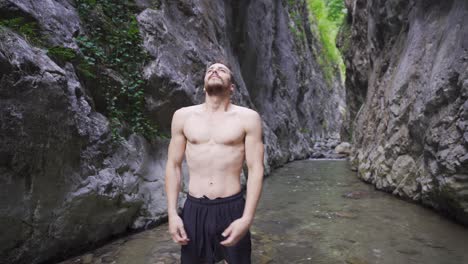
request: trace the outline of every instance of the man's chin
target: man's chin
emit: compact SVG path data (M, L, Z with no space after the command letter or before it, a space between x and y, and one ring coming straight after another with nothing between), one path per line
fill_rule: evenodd
M207 93L210 95L212 95L223 94L225 89L224 88L222 85L216 86L212 85L214 86L210 86L205 88Z

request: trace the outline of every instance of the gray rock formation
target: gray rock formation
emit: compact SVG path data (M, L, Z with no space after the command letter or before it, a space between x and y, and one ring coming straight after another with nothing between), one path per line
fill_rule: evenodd
M355 151L351 159L360 177L382 189L409 200L419 201L451 216L464 224L468 224L468 126L468 2L464 0L440 1L403 1L356 0L347 2L350 15L347 29L342 31L340 47L344 47L348 78L347 83L349 109L358 109L353 126ZM346 44L345 39L351 40Z
M132 230L141 230L163 221L166 216L166 202L164 194L164 169L166 160L168 139L158 138L150 142L138 134L130 134L120 143L111 142L109 117L97 110L94 87L87 84L77 73L77 65L71 62L58 63L49 57L45 47L37 47L13 30L0 26L0 186L2 190L0 200L0 263L35 263L62 258L94 246L111 237ZM312 153L338 145L341 120L345 110L343 89L337 77L327 83L321 70L314 58L320 50L320 45L310 29L304 1L231 1L186 0L182 1L161 1L139 0L137 18L145 48L154 58L144 67L144 77L149 81L145 91L146 110L162 132L169 133L172 114L177 108L203 102L202 77L207 63L220 56L227 58L231 62L237 87L233 102L257 110L263 117L266 175L274 168L294 159L308 158ZM83 31L74 1L65 0L49 1L8 0L0 2L0 14L9 18L17 16L36 22L46 45L68 47L80 53L74 36ZM187 183L187 168L183 167L184 179ZM301 19L291 19L292 13Z
M342 53L346 66L346 78L345 83L346 91L346 99L348 110L349 120L354 120L359 109L365 99L367 91L369 64L369 59L367 45L367 27L363 25L367 25L367 0L346 0L345 3L348 10L346 20L341 28L337 38L337 45Z

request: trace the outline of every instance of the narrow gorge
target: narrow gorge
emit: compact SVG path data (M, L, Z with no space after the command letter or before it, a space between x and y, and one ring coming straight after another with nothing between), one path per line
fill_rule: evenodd
M221 59L229 61L236 85L232 102L255 110L262 116L265 176L295 160L344 158L350 141L350 164L357 177L396 200L400 199L426 207L466 227L468 218L468 2L464 0L344 0L337 10L345 16L335 41L345 64L341 66L329 53L330 43L323 39L324 31L330 30L321 24L316 4L320 2L329 9L330 0L240 0L236 1L190 0L0 0L0 263L27 264L55 263L100 247L112 239L163 225L168 220L164 181L172 116L176 109L204 102L203 77L208 63ZM183 162L183 191L179 198L179 205L186 199L188 176L187 163ZM334 184L324 170L334 164L325 160L317 177L327 184ZM314 167L305 163L293 171L307 174ZM347 163L341 162L335 169L345 179ZM350 213L331 214L337 219L356 217ZM241 177L244 186L249 173L245 165ZM346 198L339 195L333 199L338 206ZM308 177L290 174L297 182ZM352 186L337 186L336 193ZM288 186L291 182L282 180L280 187ZM327 198L328 193L321 193L316 197ZM306 184L313 186L314 178Z

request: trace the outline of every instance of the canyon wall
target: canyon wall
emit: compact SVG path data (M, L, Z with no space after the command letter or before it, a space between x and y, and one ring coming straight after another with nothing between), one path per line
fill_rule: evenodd
M347 69L346 95L352 122L354 152L351 158L360 178L375 185L379 189L387 191L411 201L420 202L448 215L462 223L468 224L468 45L468 2L464 0L436 1L369 0L346 1L349 16L341 31L338 44L343 52Z

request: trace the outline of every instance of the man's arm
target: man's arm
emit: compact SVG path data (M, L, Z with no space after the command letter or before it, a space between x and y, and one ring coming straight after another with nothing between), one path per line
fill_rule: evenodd
M246 201L242 217L232 222L229 227L226 228L222 234L226 239L221 242L222 245L227 246L233 246L246 234L253 221L255 212L262 189L264 168L263 163L263 159L264 151L262 139L262 126L261 119L258 113L254 111L249 111L248 115L245 119L246 134L245 139L245 152L248 169L247 192Z
M187 237L183 227L183 223L179 216L177 211L178 203L178 196L180 191L181 181L181 166L185 151L186 143L186 139L183 133L184 116L183 109L179 109L173 115L171 127L171 138L168 150L168 157L166 166L165 183L165 189L167 196L169 227L169 231L173 238L174 242L181 244L186 244Z
M263 161L264 159L264 148L262 138L262 126L261 119L258 113L253 111L251 117L247 119L246 126L245 149L246 161L248 169L247 189L246 202L242 218L246 219L250 225L252 224L257 205L261 194L263 181L264 167Z

